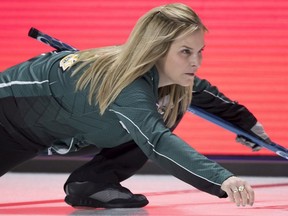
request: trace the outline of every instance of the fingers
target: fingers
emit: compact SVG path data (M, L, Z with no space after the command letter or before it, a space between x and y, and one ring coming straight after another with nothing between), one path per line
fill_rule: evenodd
M238 206L244 206L248 205L252 206L254 203L254 192L251 186L247 183L241 179L236 177L231 177L224 181L221 187L221 189L225 191L227 194L230 201L234 203Z
M249 203L248 202L250 203L250 197L249 197L247 192L244 186L243 185L243 189L241 189L242 187L241 185L238 189L239 191L240 197L241 195L240 200L240 204L241 204L243 205L241 206L245 206ZM241 202L242 200L242 203Z
M250 202L250 197L249 197L247 192L243 185L239 186L238 188L234 188L233 191L233 195L235 204L238 206L243 205L241 206L246 206L248 202L249 204Z
M248 202L247 204L251 206L253 206L255 199L255 195L254 191L250 185L246 183L245 185L245 189L249 199L248 198Z
M238 206L243 206L250 205L252 206L254 202L254 196L250 191L245 189L243 185L242 185L238 187L234 187L233 189L229 189L232 191L232 196L231 194L230 200L236 204Z
M232 190L228 188L228 190L226 190L222 188L222 190L224 190L227 194L230 201L231 202L235 203L234 192L234 190L237 191L234 189Z
M238 206L242 205L241 204L241 195L237 187L233 189L232 188L233 193L234 203Z
M238 135L237 134L236 141L237 142L238 142L245 146L246 146L252 149L252 151L260 151L258 150L262 149L262 147L246 138L242 136Z

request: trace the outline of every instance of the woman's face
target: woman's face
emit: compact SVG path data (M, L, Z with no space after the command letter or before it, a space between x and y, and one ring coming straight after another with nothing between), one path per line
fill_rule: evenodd
M204 39L204 31L199 29L190 34L180 37L179 37L172 43L170 48L164 57L160 58L156 63L156 67L159 73L159 88L167 85L176 84L183 86L191 86L194 82L194 77L196 72L200 66L202 61L202 52L204 48L205 44Z

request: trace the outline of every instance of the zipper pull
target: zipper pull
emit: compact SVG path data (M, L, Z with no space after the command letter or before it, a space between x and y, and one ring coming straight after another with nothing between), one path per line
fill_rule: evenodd
M51 149L53 148L51 147L50 147L46 150L48 150L48 155L52 155L53 154Z

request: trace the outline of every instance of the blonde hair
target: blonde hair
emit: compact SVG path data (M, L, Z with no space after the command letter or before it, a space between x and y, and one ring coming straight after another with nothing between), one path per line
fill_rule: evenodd
M193 10L184 4L176 3L154 8L141 17L136 24L129 37L126 43L120 46L115 46L86 50L78 52L79 56L78 61L82 65L71 75L74 75L85 67L85 71L81 74L75 89L80 90L89 87L89 93L88 97L89 103L93 103L98 104L101 114L103 114L109 105L115 100L122 90L136 79L149 71L155 64L157 60L165 55L169 49L173 41L180 35L191 33L198 29L206 30L206 28ZM169 85L159 89L159 97L170 96L169 102L163 116L167 126L171 127L176 121L177 116L180 112L184 113L187 109L192 99L192 86L188 87L184 87L177 85Z

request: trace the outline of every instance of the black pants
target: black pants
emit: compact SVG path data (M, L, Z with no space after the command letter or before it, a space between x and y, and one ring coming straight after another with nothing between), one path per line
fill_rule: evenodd
M132 141L113 148L108 148L102 149L100 153L96 154L93 159L74 171L67 180L67 183L78 181L90 181L101 184L104 183L118 183L130 177L146 163L147 158L137 145ZM4 175L7 172L24 162L37 156L39 152L43 151L46 148L36 145L31 147L31 142L27 143L23 142L17 142L14 137L7 133L6 129L0 124L0 176ZM93 148L91 148L91 152L93 152Z
M33 158L38 155L38 152L45 148L37 145L33 146L31 145L34 145L29 142L26 143L25 141L17 142L14 137L7 133L6 129L2 126L0 124L0 176L4 175L7 172L18 165L28 160Z
M146 163L147 158L137 145L132 141L113 148L108 148L102 149L100 153L96 154L92 160L75 170L68 179L67 182L84 181L90 181L101 184L104 183L118 183L130 177ZM31 143L15 142L15 138L10 136L5 129L0 124L0 176L4 175L7 172L24 162L37 156L44 148L34 149L36 148L31 148ZM93 152L93 148L91 148L91 152Z
M22 119L21 113L19 109L19 105L16 103L15 98L11 97L1 98L0 101L0 176L4 175L7 172L21 163L33 158L38 155L38 153L43 151L47 147L37 141L31 139L31 130L28 130L24 123ZM17 125L23 126L18 128Z
M80 181L90 181L96 183L100 185L104 183L118 183L130 177L134 174L144 165L148 158L145 155L135 143L132 141L113 148L105 148L90 161L72 172L67 181L66 184L71 182Z

